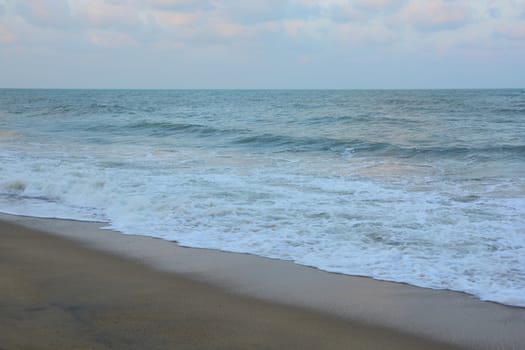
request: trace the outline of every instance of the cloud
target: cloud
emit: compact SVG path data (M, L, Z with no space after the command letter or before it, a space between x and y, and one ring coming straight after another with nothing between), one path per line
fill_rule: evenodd
M502 25L498 28L495 31L497 35L511 40L523 41L525 44L525 23L516 23L512 24L506 24Z
M135 45L136 41L130 36L124 33L119 32L105 31L97 31L90 32L89 37L90 42L96 46L107 48L111 48L128 46Z
M162 10L185 11L193 12L197 10L202 11L208 11L213 9L215 4L210 0L150 0L149 4L152 8Z
M191 26L195 24L201 18L197 14L191 13L169 12L164 12L160 11L154 13L153 16L156 20L159 25L166 28L170 28L174 29Z
M0 24L0 43L3 44L11 44L15 42L16 41L16 37L15 34L10 31L7 27L7 26Z
M64 27L70 24L71 15L68 3L66 0L26 0L21 2L16 2L16 12L28 22L39 26L56 27Z
M395 16L392 23L408 25L419 31L428 32L452 30L460 28L467 24L468 16L468 8L464 3L466 2L439 0L429 0L427 1L412 1Z
M426 2L403 0L256 0L248 1L218 0L68 0L17 0L24 18L31 18L30 22L37 26L66 23L69 31L74 30L92 43L110 48L110 43L130 42L122 38L130 38L145 45L163 42L163 47L170 47L165 44L172 40L178 48L184 42L188 48L194 45L228 44L248 39L265 46L269 37L283 44L288 40L292 46L299 40L303 41L302 46L306 48L310 39L314 48L318 41L325 40L327 45L348 42L366 44L368 39L371 45L386 44L396 36L396 29L386 24L396 22L420 31L437 31L460 26L465 17L461 7L456 2L433 0ZM110 40L100 33L120 33L119 39L113 34ZM341 26L339 25L359 22L360 26ZM339 39L347 34L350 39Z
M501 17L501 10L499 8L495 7L489 7L487 10L487 12L491 18L492 18L496 19Z
M168 43L171 40L177 44L172 47L189 46L199 46L222 42L226 39L232 40L244 36L249 29L239 24L225 21L219 17L216 13L208 13L204 14L199 12L177 12L171 11L156 11L151 13L152 22L150 24L154 32L153 36L155 41L161 41L164 48L171 47Z
M314 3L302 1L284 0L261 0L241 1L223 0L215 2L215 14L226 21L233 22L247 25L294 19L301 19L312 18L318 16L318 6Z
M102 0L92 0L77 7L75 13L76 17L82 20L86 25L96 27L129 27L139 25L141 24L138 7L125 2Z
M319 49L319 48L328 44L332 43L332 37L333 33L332 23L327 19L320 18L318 19L289 19L278 22L278 30L276 35L284 38L286 43L291 47L297 47L297 45L307 51Z
M249 35L250 32L248 31L246 27L238 24L230 23L221 23L216 26L217 32L221 37L226 38L238 38Z
M60 47L65 52L84 45L85 49L121 47L140 48L145 52L149 50L179 50L184 47L185 52L222 48L278 53L288 50L312 60L317 51L326 50L340 54L350 47L363 51L385 49L395 53L434 52L451 52L461 46L468 48L484 45L491 40L522 40L523 30L518 17L525 8L514 0L282 0L256 0L246 1L224 0L11 0L3 7L4 15L0 17L0 42L39 45L43 47Z
M406 2L406 0L358 0L354 1L333 1L329 10L331 19L335 22L343 23L346 22L363 22L361 23L371 22L375 20L385 21L390 16L401 8Z
M349 45L354 48L358 47L363 48L365 47L370 48L374 48L384 46L391 46L399 41L399 34L386 28L380 23L378 23L364 27L359 23L345 23L338 26L336 34L339 42L346 46Z
M285 21L283 24L285 33L290 36L293 37L297 37L300 33L304 33L306 30L308 24L306 21L302 20L288 20L290 21Z
M385 11L391 11L400 7L405 1L403 0L360 0L356 2L356 7L363 10L376 12Z
M244 24L257 23L282 19L287 17L289 4L287 1L271 0L265 1L256 0L252 1L238 1L240 2L224 1L221 4L217 6L217 10L224 19Z
M174 47L179 47L182 40L190 45L231 45L243 42L247 45L253 45L248 42L264 44L272 37L278 41L288 38L296 38L317 35L314 23L318 20L319 7L316 1L298 0L255 0L248 2L241 2L230 0L218 0L211 2L206 6L198 6L198 2L191 1L157 0L152 0L153 7L146 11L157 28L151 27L162 39L164 47L170 47L165 43L168 37L178 42ZM303 27L298 32L293 28L303 23Z
M24 18L16 16L0 24L0 32L2 32L3 42L9 44L8 49L20 52L30 52L55 51L65 49L76 49L82 40L79 40L78 31L66 30L62 27L48 26L49 25L36 26L29 22Z
M355 6L349 3L343 4L335 4L330 8L330 14L331 20L337 23L354 22L362 22L366 21L369 17L363 14L362 12L355 8Z

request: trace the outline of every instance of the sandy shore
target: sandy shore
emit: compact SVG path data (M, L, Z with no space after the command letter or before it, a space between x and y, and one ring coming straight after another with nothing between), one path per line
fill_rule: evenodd
M478 349L522 349L525 342L525 310L480 301L463 294L444 291L434 291L398 284L328 273L282 261L260 258L248 255L179 247L175 244L157 239L126 235L99 229L99 224L11 216L1 214L0 219L0 343L0 349L257 349L451 349L455 347Z

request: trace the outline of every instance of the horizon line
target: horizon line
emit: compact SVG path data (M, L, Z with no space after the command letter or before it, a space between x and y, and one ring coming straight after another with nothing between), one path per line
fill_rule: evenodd
M182 91L197 91L201 90L218 91L367 91L365 90L373 91L404 90L408 91L412 90L523 90L525 87L436 87L394 88L313 88L183 88L178 87L168 88L142 87L68 87L0 87L0 90L127 90L144 91L148 90L152 91L156 90L173 91L177 90Z

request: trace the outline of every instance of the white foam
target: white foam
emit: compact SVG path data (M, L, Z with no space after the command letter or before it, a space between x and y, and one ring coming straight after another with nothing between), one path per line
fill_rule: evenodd
M2 149L0 175L0 211L16 214L109 222L108 227L130 234L148 235L176 241L183 245L249 253L288 260L330 271L402 282L424 287L465 291L483 299L525 307L525 200L511 193L523 193L523 183L505 183L505 196L498 196L491 184L462 187L454 182L438 181L435 171L423 165L381 164L376 167L357 158L330 159L307 155L289 155L290 163L284 153L279 159L232 152L212 152L196 149L180 149L174 152L132 145L106 146L72 144L54 148L25 143ZM425 170L411 177L410 184L403 180L403 174L413 168Z

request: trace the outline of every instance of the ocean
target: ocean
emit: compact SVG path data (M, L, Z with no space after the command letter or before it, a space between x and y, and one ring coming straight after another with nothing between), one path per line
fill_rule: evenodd
M525 90L163 90L30 90L0 89L0 211L12 214L106 222L108 228L127 234L140 234L178 242L181 246L201 247L288 260L328 271L468 293L482 300L525 307Z

